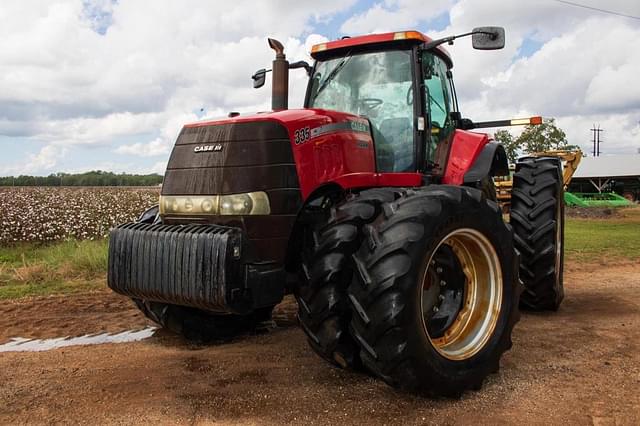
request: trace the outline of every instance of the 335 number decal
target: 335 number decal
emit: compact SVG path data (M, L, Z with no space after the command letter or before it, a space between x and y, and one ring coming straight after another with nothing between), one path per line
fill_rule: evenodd
M309 127L306 127L299 129L294 132L294 143L297 145L301 144L307 141L310 137L310 129Z

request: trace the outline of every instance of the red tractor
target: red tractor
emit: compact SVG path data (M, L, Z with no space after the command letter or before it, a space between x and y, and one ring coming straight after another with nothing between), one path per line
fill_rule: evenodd
M485 51L504 47L504 29L486 26L462 35L433 40L414 30L347 38L317 45L312 48L313 67L305 62L288 63L279 41L268 40L277 55L271 70L259 70L253 77L255 88L264 84L266 72L272 72L272 111L243 116L234 112L224 119L184 125L169 160L158 206L144 212L137 222L118 226L110 235L108 284L116 292L130 296L149 319L193 339L225 339L269 320L274 306L288 293L294 293L299 306L299 321L313 350L335 366L365 369L393 386L430 395L454 396L480 387L485 376L498 370L501 355L512 346L511 332L519 317L519 305L541 310L556 309L562 299L563 207L561 164L557 158L523 158L516 167L509 225L505 222L496 198L493 177L509 174L504 148L484 134L468 131L475 128L540 122L539 118L476 123L460 116L452 75L452 59L440 45L471 34L474 47ZM309 81L303 109L288 110L288 74L290 68L305 68Z

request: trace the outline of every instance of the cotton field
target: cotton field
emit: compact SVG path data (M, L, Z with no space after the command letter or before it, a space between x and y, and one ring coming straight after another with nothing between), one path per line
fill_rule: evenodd
M0 244L28 241L45 242L70 238L81 239L92 239L106 237L113 226L136 219L141 211L157 203L159 192L159 188L95 187L9 187L0 189Z

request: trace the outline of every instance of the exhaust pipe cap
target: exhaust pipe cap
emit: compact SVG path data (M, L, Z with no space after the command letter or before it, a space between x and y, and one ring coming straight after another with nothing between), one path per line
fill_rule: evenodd
M284 47L282 43L276 39L268 38L268 43L271 48L276 52L276 58L279 59L284 59L285 57L284 51Z

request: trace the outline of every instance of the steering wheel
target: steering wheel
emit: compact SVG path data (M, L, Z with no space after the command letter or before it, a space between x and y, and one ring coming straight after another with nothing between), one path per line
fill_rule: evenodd
M371 110L379 106L383 103L383 100L378 98L361 98L359 101L363 106L369 110Z

